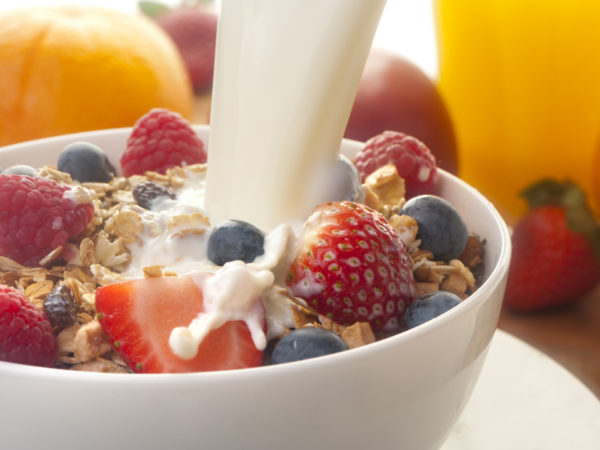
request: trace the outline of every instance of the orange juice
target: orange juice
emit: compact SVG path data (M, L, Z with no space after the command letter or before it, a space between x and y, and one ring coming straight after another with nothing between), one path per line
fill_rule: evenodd
M596 156L594 164L593 181L595 188L594 195L595 193L595 204L600 211L600 139L596 149Z
M508 221L512 221L524 212L525 205L517 194L527 185L544 177L568 178L576 182L592 197L594 182L594 157L600 138L600 1L594 0L434 0L438 31L440 79L439 86L451 112L458 138L460 175L494 201ZM595 210L600 210L598 198Z

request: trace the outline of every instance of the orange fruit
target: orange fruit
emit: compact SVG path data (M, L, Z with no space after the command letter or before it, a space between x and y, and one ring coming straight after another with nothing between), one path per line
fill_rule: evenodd
M194 98L190 80L181 57L172 41L153 21L140 15L128 14L108 9L70 5L72 6L41 7L8 11L0 14L0 145L49 136L88 130L132 126L138 118L154 107L168 108L190 118L192 114Z

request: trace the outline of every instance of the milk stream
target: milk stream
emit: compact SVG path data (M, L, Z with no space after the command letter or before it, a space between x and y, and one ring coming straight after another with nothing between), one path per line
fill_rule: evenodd
M222 0L218 33L213 87L206 188L205 206L213 226L226 219L244 219L269 234L267 248L265 260L250 264L234 261L217 270L201 287L205 296L205 311L197 316L189 325L175 328L170 335L169 344L174 353L183 358L194 357L203 338L208 332L229 320L244 320L250 329L256 347L262 349L267 345L254 301L261 298L266 308L270 334L285 317L268 320L282 300L277 298L274 283L280 262L284 260L293 235L288 223L304 221L312 212L319 190L314 188L322 183L323 167L332 167L337 157L341 141L365 62L385 0Z
M320 169L335 161L370 46L386 0L222 0L217 40L209 141L206 207L213 224L229 219L245 220L268 232L281 223L305 219L314 207L314 193Z

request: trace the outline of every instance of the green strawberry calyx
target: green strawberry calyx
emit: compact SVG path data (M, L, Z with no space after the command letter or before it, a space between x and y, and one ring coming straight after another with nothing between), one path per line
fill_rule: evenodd
M212 6L214 0L182 0L179 5L170 5L170 6L159 1L147 0L140 0L138 3L138 8L140 12L153 19L157 17L161 14L168 11L179 7Z
M138 2L138 7L140 11L147 16L151 18L155 18L162 13L171 9L168 6L159 2L153 1L145 1L143 0Z
M565 210L566 214L567 225L570 230L585 235L589 241L597 257L600 258L600 227L596 221L587 203L587 199L585 194L572 180L567 180L562 183L553 179L544 179L531 185L522 191L520 195L526 199L530 210L540 207L549 205L561 207Z

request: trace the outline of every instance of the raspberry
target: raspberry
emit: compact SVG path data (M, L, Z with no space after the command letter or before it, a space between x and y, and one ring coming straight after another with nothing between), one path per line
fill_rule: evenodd
M354 162L363 180L375 170L387 164L392 163L396 166L399 175L406 181L406 197L410 198L420 194L430 194L434 192L438 176L435 158L428 148L419 140L403 133L392 131L386 131L369 139L355 158Z
M203 143L193 130L188 122L177 113L161 108L154 108L137 121L127 142L126 148L121 158L122 173L126 176L137 174L141 175L148 171L163 173L170 167L201 163L206 163L206 154Z
M80 194L86 191L74 192L72 187L43 178L11 174L0 174L0 254L24 265L37 267L42 259L58 247L64 245L68 239L81 233L93 217L94 209L90 198Z
M50 322L42 311L38 309L28 302L22 293L11 287L0 284L0 360L18 363L52 367L56 361L57 351L57 343L52 331Z

